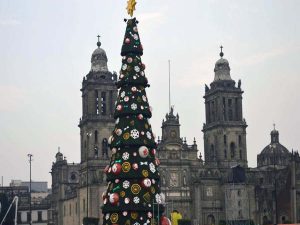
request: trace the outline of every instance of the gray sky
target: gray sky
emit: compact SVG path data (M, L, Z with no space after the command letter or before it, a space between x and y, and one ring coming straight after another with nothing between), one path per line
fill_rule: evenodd
M203 154L202 125L205 120L204 113L204 84L212 83L214 63L218 58L220 43L224 46L225 58L229 59L232 79L242 79L242 87L245 92L243 102L244 116L248 122L247 134L249 166L256 167L256 156L270 141L270 132L274 121L280 133L280 142L289 149L299 149L300 107L299 103L300 71L299 63L300 41L299 23L300 19L300 1L294 0L267 1L255 0L248 1L208 0L204 1L194 0L185 1L173 0L139 0L135 14L139 21L139 30L144 49L143 61L146 65L146 74L151 85L147 92L150 103L154 109L151 121L156 135L161 136L161 122L168 109L168 59L171 59L172 81L172 103L180 116L181 128L181 136L186 137L190 144L195 136L199 147ZM96 47L97 35L101 35L102 47L107 51L110 71L119 71L121 64L120 50L125 30L126 0L0 0L0 157L0 176L4 176L4 184L8 184L11 179L28 180L29 168L27 153L34 154L33 169L33 180L52 180L49 172L59 145L69 162L79 162L80 155L78 122L81 115L81 95L80 90L82 78L90 70L90 57Z

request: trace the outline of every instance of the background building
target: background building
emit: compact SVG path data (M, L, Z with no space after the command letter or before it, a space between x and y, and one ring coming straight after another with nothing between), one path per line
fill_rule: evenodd
M204 135L204 160L199 150L195 140L190 146L180 134L179 114L174 115L174 108L170 109L162 123L162 136L158 140L158 152L160 161L161 189L165 196L167 216L176 208L186 219L191 219L194 225L210 225L222 224L226 221L232 224L246 224L252 221L260 225L272 222L300 222L300 215L296 213L300 208L299 196L300 190L300 158L298 153L289 151L279 143L279 132L274 128L271 132L271 142L261 152L257 157L257 168L249 168L247 158L247 137L246 133L247 123L243 116L243 109L241 81L236 82L231 78L229 62L223 58L224 54L221 49L220 58L216 63L214 70L215 75L211 85L205 85L205 111L206 119L202 131ZM82 109L83 114L79 122L81 146L81 163L68 163L62 153L58 152L52 167L52 178L51 223L56 225L81 224L85 216L100 218L100 225L102 221L101 204L101 196L107 185L103 170L109 162L110 152L106 141L114 127L113 111L117 93L115 85L117 75L108 71L106 53L97 42L98 48L93 52L91 60L92 65L89 73L83 78L82 87Z

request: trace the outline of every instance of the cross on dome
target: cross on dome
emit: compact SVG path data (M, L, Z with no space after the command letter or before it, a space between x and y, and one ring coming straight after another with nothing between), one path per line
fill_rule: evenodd
M97 46L100 47L101 46L100 37L102 36L98 35L97 37L98 39Z
M219 55L220 55L221 59L224 55L224 54L222 50L223 48L222 44L220 47L221 51Z

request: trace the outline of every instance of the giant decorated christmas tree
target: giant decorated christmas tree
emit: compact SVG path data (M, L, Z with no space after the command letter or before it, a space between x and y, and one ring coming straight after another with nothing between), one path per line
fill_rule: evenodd
M143 51L138 31L136 18L125 20L127 24L125 35L121 52L122 62L119 79L117 83L119 90L114 116L116 120L115 127L109 140L112 155L110 163L106 168L107 179L108 183L107 191L103 195L103 225L135 225L160 224L157 220L161 216L163 209L161 204L162 198L160 191L158 166L160 161L156 158L156 145L154 136L149 121L151 117L151 108L149 105L146 93L145 88L149 87L147 79L145 75L145 65L142 63L141 58Z

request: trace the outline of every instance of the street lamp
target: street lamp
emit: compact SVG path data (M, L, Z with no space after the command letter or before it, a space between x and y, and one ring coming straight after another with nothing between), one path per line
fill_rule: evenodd
M33 155L29 153L27 156L29 157L30 170L30 174L29 187L29 199L30 197L29 202L29 207L30 221L30 225L32 225L32 216L31 201L31 181L32 183L31 176L31 164Z

